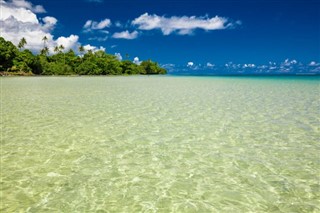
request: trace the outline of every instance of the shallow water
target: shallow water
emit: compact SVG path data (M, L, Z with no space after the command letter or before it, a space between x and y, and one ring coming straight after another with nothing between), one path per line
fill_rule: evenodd
M17 77L1 78L1 212L202 212L320 212L319 155L320 120L319 79L309 78L239 78L207 77L155 77Z

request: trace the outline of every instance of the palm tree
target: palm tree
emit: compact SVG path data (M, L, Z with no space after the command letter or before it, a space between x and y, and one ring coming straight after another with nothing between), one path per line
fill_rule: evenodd
M18 47L20 50L21 52L21 50L27 43L26 39L23 37L20 41L18 45Z
M42 39L44 43L44 47L46 47L46 43L48 40L48 39L45 35Z
M41 51L42 56L43 55L47 55L49 52L49 48L48 47L44 47Z
M62 53L65 48L62 44L58 47L61 52ZM65 54L63 52L64 58L64 65L65 63Z
M62 53L65 48L62 44L59 46L59 49Z
M80 56L81 58L81 64L83 61L83 54L85 51L85 50L84 46L80 45L79 47L79 51L82 56Z
M80 53L84 53L85 51L84 46L80 45L82 46L79 46L79 51Z
M54 52L58 53L60 50L58 46L55 46L54 48Z

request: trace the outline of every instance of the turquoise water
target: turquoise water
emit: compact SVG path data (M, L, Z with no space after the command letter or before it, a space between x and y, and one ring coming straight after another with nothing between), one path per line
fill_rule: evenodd
M208 77L15 77L1 78L1 212L276 212L320 212L320 166L320 126L319 78L240 78Z

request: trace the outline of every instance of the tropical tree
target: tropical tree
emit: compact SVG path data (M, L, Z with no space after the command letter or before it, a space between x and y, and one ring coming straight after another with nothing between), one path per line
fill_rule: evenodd
M65 48L62 44L59 46L59 51L60 49L61 53L63 53L64 57L64 65L65 63L65 53L64 55L63 51Z
M43 43L44 41L44 46L42 50L39 52L43 55L47 55L49 53L49 49L46 44L46 43L48 40L47 36L44 36L42 39Z
M141 66L138 65L129 60L125 60L121 61L122 74L128 75L137 74L145 74L143 73L144 71Z
M41 55L46 55L44 56L48 55L49 51L49 48L45 46L41 51Z
M89 75L119 75L123 74L127 75L138 74L164 74L167 72L156 63L150 60L142 62L139 66L128 60L119 61L114 55L108 54L104 51L97 51L89 50L82 56L76 55L74 51L71 48L68 52L64 52L65 47L62 45L58 45L53 48L55 54L49 56L49 48L47 44L48 39L45 35L43 39L44 46L39 55L35 55L28 49L21 50L27 42L23 37L17 46L13 45L10 41L6 41L4 38L0 37L0 72L10 72L13 74L29 74L54 75L68 75L72 74ZM85 50L83 46L79 46L79 52L83 53ZM126 55L127 59L129 56L127 53Z
M86 51L85 50L84 46L80 45L82 46L79 46L79 50L80 54L82 54Z
M10 71L14 71L15 72L17 71L27 73L31 73L33 68L34 68L34 62L35 58L31 51L27 49L26 49L22 51L19 51L15 58L13 60L13 65L10 69Z
M46 47L46 43L48 40L47 36L44 36L42 39L42 40L44 43L44 49Z
M143 61L140 66L142 67L145 72L145 74L151 75L156 74L166 74L166 70L160 67L159 67L158 63L154 62L150 60L146 60L148 61Z
M75 68L80 65L80 56L79 58L71 48L69 51L65 53L65 61L66 65L69 65L72 69L74 74L75 71Z
M8 71L6 70L13 66L13 59L17 56L19 51L18 50L15 45L11 43L13 42L7 41L4 38L0 37L0 71Z
M54 47L54 52L57 53L60 51L59 47L57 46Z
M86 60L77 67L76 68L76 73L80 75L98 75L102 73L102 72L101 68L98 67L96 63L90 61L90 60Z
M26 39L23 37L20 41L18 45L18 48L21 50L27 43Z
M59 46L59 49L62 53L65 48L62 44Z
M81 55L80 54L81 62L82 64L83 61L83 55L85 51L85 50L84 46L80 45L78 49Z

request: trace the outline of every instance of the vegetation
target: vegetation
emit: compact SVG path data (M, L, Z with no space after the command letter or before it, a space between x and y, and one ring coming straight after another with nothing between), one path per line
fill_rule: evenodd
M86 52L83 46L79 47L80 56L76 54L73 50L63 52L65 48L63 45L57 46L53 48L54 54L49 56L49 49L47 45L48 38L46 37L42 38L43 44L43 48L38 55L33 54L30 50L23 48L27 43L26 39L22 38L17 47L9 41L6 41L4 38L0 37L0 74L3 75L129 75L140 74L144 75L161 74L166 74L166 70L160 67L157 63L150 60L144 61L139 65L136 64L128 60L129 57L127 53L126 60L119 61L116 56L108 54L101 50L96 52L90 51Z

